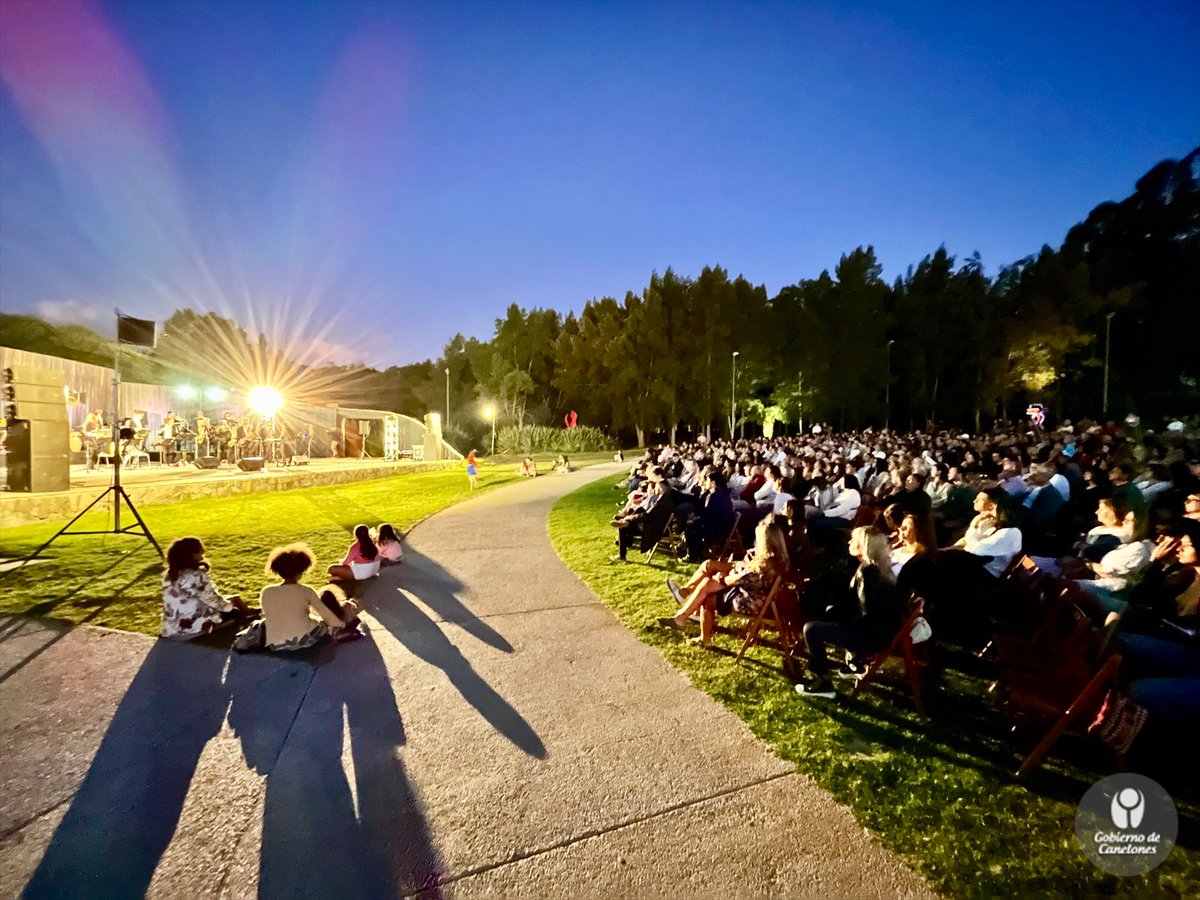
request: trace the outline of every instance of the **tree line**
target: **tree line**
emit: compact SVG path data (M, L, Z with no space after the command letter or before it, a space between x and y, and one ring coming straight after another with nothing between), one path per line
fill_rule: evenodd
M693 276L655 272L640 291L590 300L579 314L510 305L487 341L455 334L438 359L379 371L360 366L307 369L290 363L288 348L273 347L220 316L181 309L164 323L163 336L153 353L129 361L143 381L190 371L215 377L241 366L263 380L288 376L302 393L347 404L387 408L417 416L432 410L445 413L449 370L449 440L478 444L489 425L479 413L485 404L495 407L499 424L560 424L567 410L577 410L580 422L625 435L642 446L652 437L674 440L685 434L792 430L819 421L841 428L885 425L908 429L930 424L978 430L996 420L1020 416L1028 402L1045 402L1055 417L1101 416L1105 397L1106 351L1108 415L1189 415L1200 409L1200 190L1196 185L1200 147L1181 160L1165 160L1146 173L1125 200L1100 204L1054 248L1048 246L987 276L978 253L960 260L940 246L889 285L870 245L851 250L831 269L784 287L775 295L716 264ZM111 365L111 345L77 325L58 329L28 317L4 316L4 343Z

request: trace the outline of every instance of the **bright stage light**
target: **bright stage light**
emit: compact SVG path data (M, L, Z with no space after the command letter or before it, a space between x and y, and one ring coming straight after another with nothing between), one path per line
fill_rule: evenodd
M206 389L204 393L205 399L211 402L221 402L227 399L228 395L228 391L223 388L215 386L211 386Z
M180 385L175 388L176 396L184 400L190 400L194 399L198 396L198 392L196 388L190 385Z
M256 413L265 418L271 418L283 407L284 403L283 395L273 387L267 386L258 386L249 391L246 398L248 406Z

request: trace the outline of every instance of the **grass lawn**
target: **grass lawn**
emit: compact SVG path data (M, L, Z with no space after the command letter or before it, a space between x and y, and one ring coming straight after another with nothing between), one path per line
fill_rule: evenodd
M632 551L630 565L610 564L614 535L607 523L622 497L614 478L605 478L562 498L551 513L550 534L559 555L643 641L656 647L699 688L727 706L780 755L852 808L859 821L924 875L937 890L950 896L1040 896L1044 895L1195 896L1200 879L1195 792L1186 804L1173 789L1181 818L1180 843L1161 867L1138 878L1117 878L1092 867L1080 850L1073 830L1077 802L1104 770L1102 758L1094 771L1053 760L1021 784L1011 777L1019 761L997 716L991 712L983 679L952 670L945 675L946 688L930 699L930 719L918 717L903 689L872 688L857 700L823 701L798 697L780 670L777 650L755 646L740 666L733 662L742 640L727 633L716 638L722 652L706 652L686 645L685 636L655 621L675 609L663 585L665 575L691 569L657 555L653 567L643 564L644 556ZM1088 747L1063 741L1057 749L1086 760Z
M306 580L318 587L326 566L342 559L356 524L389 522L404 532L427 516L467 498L471 492L462 464L450 469L398 475L350 484L152 505L140 503L137 509L164 550L174 538L191 535L202 538L219 591L255 598L262 587L274 580L263 573L267 553L275 546L302 540L312 548L319 562ZM0 613L27 614L76 624L87 623L155 635L159 630L162 562L149 543L139 536L62 536L43 555L49 560L0 574ZM0 539L0 558L22 558L46 541L63 523L4 529ZM491 490L519 479L515 466L480 460L480 490ZM78 530L111 527L111 505L106 503L76 524ZM581 455L571 463L581 465L611 461L611 453ZM539 471L552 472L553 454L538 454ZM123 511L123 524L133 520Z

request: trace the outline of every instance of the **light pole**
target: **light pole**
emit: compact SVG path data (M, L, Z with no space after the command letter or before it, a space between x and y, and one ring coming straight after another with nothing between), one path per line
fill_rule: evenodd
M491 450L490 455L494 455L495 451L495 411L494 407L489 405L485 410L485 414L491 421Z
M448 428L450 422L450 370L448 366L445 370L446 382L446 406L445 423Z
M736 361L741 352L736 350L732 352L731 397L731 422L730 437L731 441L735 439L736 415L736 380L737 374Z
M1102 408L1102 416L1108 416L1109 372L1111 328L1111 322L1116 312L1109 312L1106 317L1106 329L1105 352L1103 383Z
M891 352L892 346L895 342L894 339L887 342L887 375L885 383L885 430L890 429L890 388L891 366Z

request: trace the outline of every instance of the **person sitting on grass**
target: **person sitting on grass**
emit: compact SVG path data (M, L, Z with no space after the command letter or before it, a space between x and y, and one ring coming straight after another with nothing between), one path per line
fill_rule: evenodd
M391 524L384 523L379 526L376 540L379 553L379 557L381 566L397 565L403 562L403 550L400 538Z
M174 541L168 549L163 584L163 605L160 635L167 639L188 640L211 632L219 628L258 617L259 612L250 608L238 595L221 596L211 578L203 544L196 537L184 537Z
M810 621L804 625L803 636L810 655L808 667L813 679L809 682L796 684L796 692L804 695L827 698L836 696L826 650L827 643L842 647L858 657L880 650L893 638L904 618L904 609L896 588L888 539L879 529L868 526L852 529L848 551L860 563L851 581L851 590L857 601L857 614L851 621L844 623L829 621Z
M532 457L527 456L518 467L518 474L524 477L535 478L538 474L536 464Z
M342 562L329 567L328 573L332 582L351 582L371 578L378 574L380 567L379 549L371 537L369 528L361 523L354 528L355 541L349 548Z
M265 572L280 577L280 583L264 587L259 597L264 618L261 633L253 637L247 631L239 636L238 649L251 649L256 642L258 647L277 652L290 652L310 648L330 637L336 640L346 640L361 637L357 605L347 601L336 586L328 586L319 594L311 587L301 584L300 580L316 561L306 545L301 543L273 549L268 557Z
M680 588L668 578L667 585L677 603L682 604L675 616L661 618L659 623L683 630L692 614L700 613L701 635L688 642L706 649L710 646L717 616L733 612L750 617L759 613L775 580L787 573L789 564L784 532L772 517L761 521L755 531L755 546L745 559L735 564L711 560L704 562L684 587Z
M561 454L557 457L554 468L554 471L562 474L572 473L573 469L568 458L565 454Z

